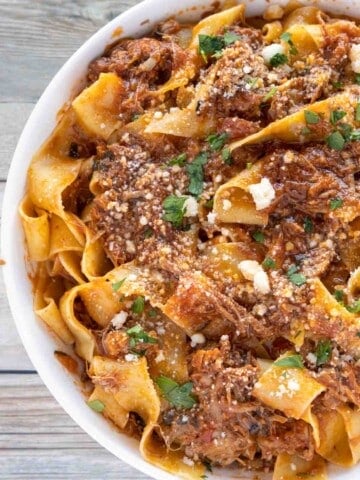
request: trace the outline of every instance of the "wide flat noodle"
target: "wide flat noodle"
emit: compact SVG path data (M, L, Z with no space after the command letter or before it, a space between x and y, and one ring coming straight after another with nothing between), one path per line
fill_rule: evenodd
M295 455L279 454L276 460L272 480L300 480L306 478L313 480L327 480L328 478L326 471L326 463L320 456L316 455L314 457L311 461L307 461Z
M50 239L50 230L47 212L43 210L34 208L34 206L30 198L27 195L22 201L19 208L19 213L21 218L26 240L29 260L39 262L44 261L49 257Z

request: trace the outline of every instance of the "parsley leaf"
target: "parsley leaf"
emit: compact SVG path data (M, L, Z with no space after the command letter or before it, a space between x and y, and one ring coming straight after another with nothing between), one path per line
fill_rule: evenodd
M355 120L358 122L360 122L360 103L357 103L355 113Z
M172 223L174 227L179 228L181 226L185 212L185 203L188 197L186 196L179 196L171 195L166 197L163 203L163 208L165 212L162 218L166 221Z
M223 35L223 39L225 46L228 46L236 42L236 41L241 40L241 37L235 33L233 32L228 31Z
M232 159L231 152L229 148L224 148L222 151L222 158L225 164L230 165L232 164Z
M309 217L305 217L304 222L304 231L307 233L312 233L314 228L314 226L311 218Z
M334 211L335 210L339 208L343 205L343 200L339 198L335 198L330 200L330 210Z
M198 154L192 162L186 166L186 171L188 175L190 182L188 190L191 194L195 196L199 196L203 191L204 174L203 167L207 161L207 152L202 152Z
M205 202L204 206L209 209L212 209L214 205L214 198L211 198Z
M178 165L178 166L182 167L185 165L187 157L187 155L186 153L182 153L168 161L167 165L170 166Z
M193 382L188 382L180 386L177 382L165 376L162 375L155 380L155 381L164 396L168 401L172 405L177 408L192 408L197 402L191 393L193 386Z
M355 74L355 78L354 80L356 84L360 85L360 74Z
M304 113L305 120L307 124L315 124L319 123L320 119L320 116L315 112L309 110L305 110Z
M112 284L112 288L115 292L119 290L124 283L126 279L126 277L121 280Z
M346 306L346 308L349 312L354 313L360 313L360 300L357 300L351 305Z
M340 303L343 303L344 299L344 291L342 290L338 290L338 289L334 291L333 295L336 300Z
M262 263L262 266L267 269L272 269L276 267L276 263L272 258L268 257L267 258L266 257Z
M293 265L287 270L287 275L289 279L293 284L297 286L301 286L307 282L306 278L303 274L299 273L298 272L299 268L295 265Z
M223 37L219 36L214 36L201 34L198 36L199 44L199 51L204 60L207 61L207 57L219 52L223 49L225 45Z
M289 52L292 55L294 55L298 54L298 51L295 46L292 40L292 37L291 33L288 32L284 32L284 33L280 35L280 39L287 43L289 46L290 47Z
M99 413L102 413L105 408L105 407L104 403L99 400L90 400L92 401L88 401L87 404L91 409Z
M345 139L341 133L337 131L335 131L326 138L326 142L327 144L330 148L338 151L342 150L345 144Z
M340 120L346 116L346 112L342 110L332 110L330 114L330 122L334 125Z
M301 355L295 354L297 355L292 355L285 357L282 358L274 362L274 365L279 367L288 368L300 368L300 369L304 368L304 366Z
M223 147L227 140L229 136L227 133L223 133L219 134L210 134L206 139L206 140L209 144L211 150L214 151L220 151Z
M277 87L273 86L270 90L263 98L263 103L265 103L269 100L275 95L277 91Z
M284 54L280 53L276 53L270 60L270 65L273 67L277 67L283 64L289 63L288 62L288 57Z
M136 314L140 314L143 313L145 304L145 298L142 296L138 296L134 301L131 307L132 312Z
M319 366L325 364L328 360L331 355L332 349L331 342L328 340L324 341L320 341L317 345L316 349L315 354L317 358L316 365Z
M131 348L135 348L138 344L143 343L154 344L159 343L157 339L148 335L143 329L140 325L135 325L135 326L127 330L126 333L130 338L130 342L129 343Z
M264 243L265 237L265 236L262 232L258 231L255 231L252 235L253 238L256 242L260 243Z
M155 309L150 309L148 312L148 316L152 318L153 318L157 317L157 313Z
M336 89L338 90L343 88L344 85L343 82L338 81L334 81L333 83L332 81L332 86Z
M154 232L151 228L147 228L144 232L144 234L143 234L145 239L151 238L154 234Z
M348 133L348 138L346 139L352 141L356 141L360 140L360 131L358 128L357 130L353 130Z

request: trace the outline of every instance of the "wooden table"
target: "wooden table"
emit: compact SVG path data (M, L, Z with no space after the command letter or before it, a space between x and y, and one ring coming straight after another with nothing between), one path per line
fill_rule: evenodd
M143 480L148 478L123 463L97 444L73 422L51 396L34 369L21 344L13 322L5 295L2 277L0 283L0 480L56 479L67 480L128 480L132 479ZM2 201L8 167L17 141L25 122L38 98L55 73L72 53L99 28L130 6L139 2L132 0L0 0L0 205Z

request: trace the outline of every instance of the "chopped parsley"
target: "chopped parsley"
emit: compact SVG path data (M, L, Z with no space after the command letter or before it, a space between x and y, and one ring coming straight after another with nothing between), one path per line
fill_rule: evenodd
M284 54L280 53L276 53L270 60L270 65L273 67L277 67L284 64L288 63L288 57Z
M305 110L304 113L305 120L307 124L315 124L319 123L320 119L320 117L318 113L309 110Z
M356 141L360 140L360 130L351 130L349 133L348 140L355 141Z
M342 290L336 289L333 294L334 298L340 303L343 303L344 301L344 291Z
M147 239L153 236L154 235L154 231L150 228L148 228L144 231L144 235L143 233L145 239Z
M162 218L166 221L172 223L175 228L180 228L182 223L186 208L185 207L185 203L188 197L186 196L179 196L171 195L166 197L163 203L164 214Z
M335 89L339 90L343 88L344 86L343 82L338 81L334 81L333 83L332 81L332 85Z
M155 309L150 309L148 312L148 316L152 318L155 318L157 315L157 313Z
M230 165L232 164L232 159L231 152L229 148L224 148L222 151L222 158L225 164Z
M342 123L338 125L338 128L343 137L344 137L345 141L355 140L355 138L353 138L354 131L351 125L344 123Z
M297 286L301 286L306 283L307 279L304 275L298 272L299 268L299 267L295 265L291 265L287 272L287 275L289 279L293 284Z
M358 122L360 122L360 103L357 103L355 111L355 120Z
M269 91L263 98L263 103L265 103L269 100L275 95L277 91L277 87L273 86Z
M90 400L92 401L88 401L87 404L91 409L99 413L102 413L105 408L105 407L104 403L99 400Z
M351 305L346 306L346 308L349 312L354 313L360 313L360 300L357 300Z
M186 171L188 175L190 181L188 190L191 195L198 196L203 192L204 174L203 167L207 161L208 156L206 152L202 152L198 154L192 162L186 166Z
M162 375L155 380L155 381L164 396L170 404L176 408L192 408L197 402L191 393L193 388L193 382L188 382L180 386L177 382L165 376Z
M309 217L305 217L303 227L304 225L304 231L307 233L312 233L314 229L314 227L312 219Z
M288 368L298 368L302 369L304 368L304 364L303 363L302 358L300 355L296 354L297 355L292 355L285 357L282 358L274 362L274 365L279 367Z
M325 139L327 144L331 149L339 151L342 150L345 144L345 139L343 135L338 131L336 131L332 133Z
M335 210L339 208L343 205L343 200L339 198L335 198L330 200L330 210L334 211Z
M303 135L308 135L312 132L311 131L308 127L304 127L302 128L300 133Z
M154 344L159 343L157 339L148 335L143 329L140 325L135 325L135 326L127 330L126 333L130 338L129 346L132 348L136 347L139 344L146 343L150 344Z
M210 134L206 139L206 140L209 144L211 150L214 151L219 151L222 149L226 142L229 136L227 133L223 133L219 134Z
M266 257L262 263L262 266L267 269L274 269L276 267L276 263L272 258L268 257L267 258Z
M206 208L211 209L213 208L214 202L214 198L210 198L212 199L207 200L204 205Z
M284 32L284 33L280 35L280 39L287 43L289 46L289 52L291 55L295 55L298 54L298 51L295 46L292 40L292 36L291 33L287 32Z
M132 312L136 314L140 314L143 313L145 304L145 298L142 296L138 296L134 301L131 307Z
M214 56L218 58L220 57L224 48L232 44L241 38L241 37L232 32L227 32L222 36L217 36L200 34L198 37L199 43L199 52L206 63L209 56Z
M320 341L317 345L315 353L317 359L316 361L316 365L319 366L324 364L327 362L331 355L332 349L331 343L328 339L324 341Z
M253 238L256 242L260 243L264 243L265 237L265 236L262 232L258 231L255 231L252 235Z
M360 85L360 74L358 73L359 74L355 74L355 78L354 80L356 84Z
M170 166L179 165L177 166L183 167L185 164L187 159L187 155L186 153L182 153L168 161L167 165Z
M121 280L112 284L112 287L113 291L117 292L121 287L124 283L126 279L126 277Z
M334 125L339 121L346 116L346 112L342 110L332 110L330 114L330 122Z

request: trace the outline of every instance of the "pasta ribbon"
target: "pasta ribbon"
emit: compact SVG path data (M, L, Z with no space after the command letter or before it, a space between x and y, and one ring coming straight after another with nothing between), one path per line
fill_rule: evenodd
M326 463L320 456L316 455L314 457L311 461L307 461L295 455L280 454L276 460L273 477L272 480L299 480L303 478L310 478L313 480L327 480L328 478L326 471Z

